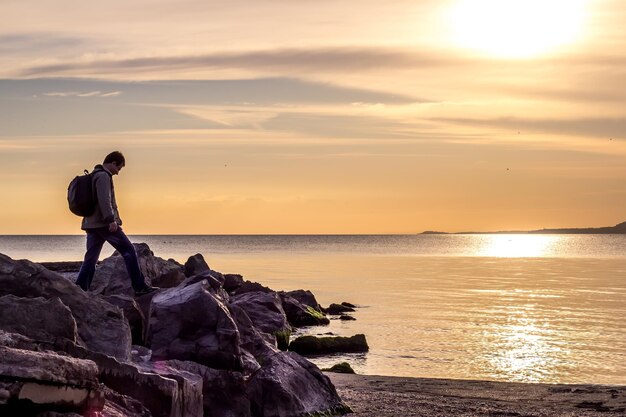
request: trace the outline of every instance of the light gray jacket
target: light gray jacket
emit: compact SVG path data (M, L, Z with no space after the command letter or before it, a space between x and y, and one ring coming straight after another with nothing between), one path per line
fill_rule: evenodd
M96 165L92 174L92 187L96 195L97 202L95 212L90 216L84 217L80 228L84 230L89 229L107 227L114 221L119 225L122 225L117 206L112 178L112 175L101 165Z

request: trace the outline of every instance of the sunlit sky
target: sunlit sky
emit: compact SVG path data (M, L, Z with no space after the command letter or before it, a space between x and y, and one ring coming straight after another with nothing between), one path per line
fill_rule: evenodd
M65 199L69 179L100 162L111 149L123 151L128 165L115 180L118 201L127 234L412 233L424 231L511 230L612 225L626 220L626 5L621 0L421 0L267 1L146 0L94 2L59 0L1 0L0 11L0 234L79 234L80 220L68 211Z

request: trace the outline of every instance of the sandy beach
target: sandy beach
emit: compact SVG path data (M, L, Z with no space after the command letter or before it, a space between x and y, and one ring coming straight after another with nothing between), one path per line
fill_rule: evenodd
M481 381L373 376L327 373L343 399L354 411L353 417L399 417L416 416L425 417L464 416L556 417L583 416L626 416L626 386L588 385L529 384Z

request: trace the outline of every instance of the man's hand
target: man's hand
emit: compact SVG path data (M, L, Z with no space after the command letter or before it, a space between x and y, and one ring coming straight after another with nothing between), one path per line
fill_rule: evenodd
M109 224L109 232L114 233L118 230L118 224L115 222L113 222Z

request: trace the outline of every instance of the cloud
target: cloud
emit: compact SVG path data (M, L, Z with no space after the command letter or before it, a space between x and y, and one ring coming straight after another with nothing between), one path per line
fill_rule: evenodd
M0 79L0 88L3 93L3 98L21 99L53 93L67 94L63 97L78 97L78 94L91 94L95 97L108 97L107 94L123 92L119 99L132 103L148 103L154 105L240 105L254 106L265 105L291 105L304 103L347 104L356 102L369 103L388 103L401 104L425 101L408 95L393 94L365 89L342 87L326 83L312 82L289 78L276 78L217 80L184 80L129 82L122 82L74 78L43 78L23 80ZM99 95L91 93L104 92Z
M100 97L93 97L88 100L83 100L75 96L70 98L49 97L42 99L13 100L0 98L0 124L2 128L1 136L58 135L81 135L106 132L115 132L160 129L201 129L224 128L221 124L181 114L171 109L153 106L114 102Z
M115 97L120 95L123 93L120 91L105 92L97 91L92 91L90 92L54 92L44 93L44 96L53 97Z
M149 57L112 60L100 60L68 62L57 64L34 66L21 71L20 76L28 77L37 76L92 74L128 71L159 72L163 71L219 68L234 69L253 69L257 71L288 72L342 71L361 71L379 69L390 69L406 67L425 67L448 66L459 62L459 59L447 57L442 54L422 53L394 48L319 48L317 49L290 49L197 55Z
M62 36L46 32L39 33L29 33L25 34L19 33L0 35L0 53L20 53L26 51L32 53L49 52L53 50L64 50L81 46L85 44L86 40L82 38L67 36Z
M82 58L53 64L31 66L23 69L19 73L20 77L75 75L130 72L158 73L168 71L222 69L239 69L276 72L346 72L379 70L445 68L458 70L459 66L468 67L480 67L489 71L518 71L525 68L534 71L548 64L566 69L569 74L573 68L620 68L626 65L626 56L588 53L568 54L519 61L502 58L472 56L455 50L453 54L444 50L421 50L399 47L336 47L288 48L272 50L264 50L169 56L156 56L109 59Z
M251 80L222 80L123 82L77 79L0 80L0 90L4 92L0 100L1 136L58 135L184 129L240 129L288 131L296 120L288 112L301 113L319 108L351 109L353 103L390 103L398 105L415 102L411 97L282 78ZM348 130L353 122L364 135L369 125L372 132L381 132L373 127L381 122L366 119L348 120L317 115L307 123L304 115L301 130L313 132L321 131L317 124L340 123L335 129L339 132ZM274 120L281 113L288 114ZM266 125L268 119L273 120Z
M489 95L502 96L503 91L520 98L532 97L561 102L604 102L608 104L623 101L626 96L622 81L625 75L626 56L604 54L600 52L569 54L518 61L465 55L458 51L434 50L376 46L372 47L324 47L213 53L196 55L157 56L110 59L80 57L46 65L35 65L19 70L18 77L51 77L70 76L131 79L162 78L200 78L205 77L283 79L291 77L326 80L336 84L360 86L365 90L375 85L374 89L427 95L442 100L463 97L466 101ZM329 96L328 89L319 90L319 96ZM354 101L377 102L372 100L355 98ZM263 81L272 89L276 86ZM253 89L263 87L250 85ZM414 101L425 101L415 97ZM204 94L214 94L205 90Z

